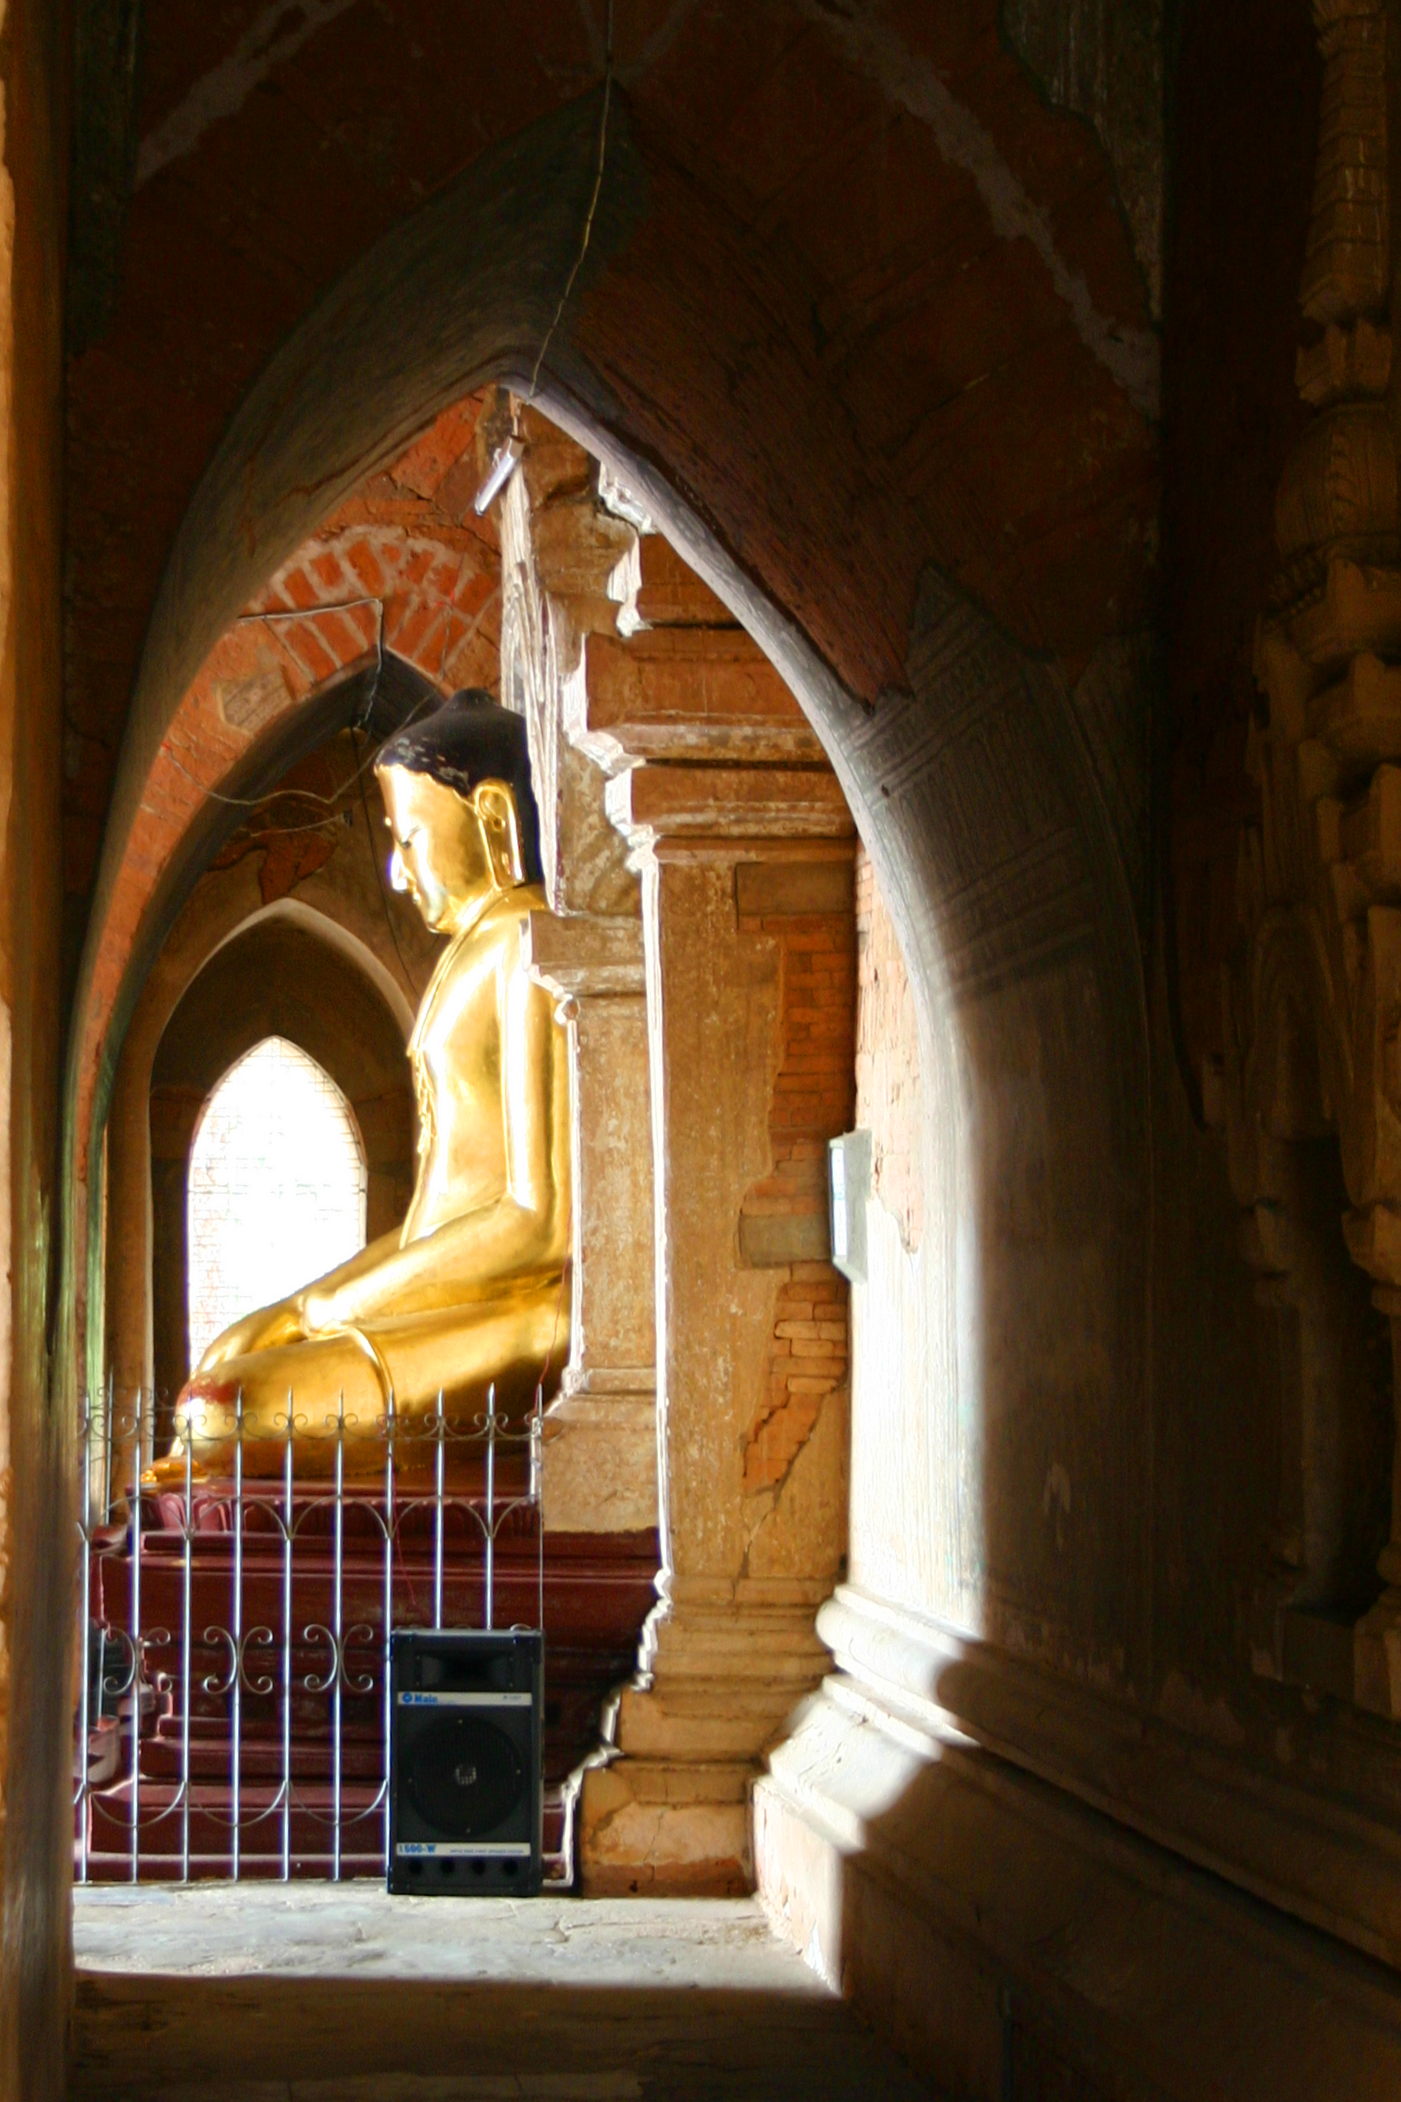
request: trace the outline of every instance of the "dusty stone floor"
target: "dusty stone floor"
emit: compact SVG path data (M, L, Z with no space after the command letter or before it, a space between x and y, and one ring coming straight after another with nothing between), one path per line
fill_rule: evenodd
M732 2102L793 2096L807 2102L929 2102L929 2092L884 2052L791 1950L773 1938L757 1903L741 1900L390 1900L376 1884L80 1890L76 1897L77 2016L74 2102L476 2102L515 2097L564 2102Z

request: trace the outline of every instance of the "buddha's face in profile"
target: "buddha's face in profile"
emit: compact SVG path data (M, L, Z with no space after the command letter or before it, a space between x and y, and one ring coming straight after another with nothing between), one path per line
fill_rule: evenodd
M393 888L411 895L427 926L435 932L453 933L471 924L492 896L523 881L519 835L513 795L504 783L486 780L467 796L425 772L390 766L377 770L393 845L389 872Z

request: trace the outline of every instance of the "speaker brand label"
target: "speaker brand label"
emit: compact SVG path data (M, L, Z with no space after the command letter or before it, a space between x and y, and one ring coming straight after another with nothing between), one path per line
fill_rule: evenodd
M530 1692L459 1692L399 1691L398 1698L399 1705L416 1707L501 1708L529 1708L533 1697Z

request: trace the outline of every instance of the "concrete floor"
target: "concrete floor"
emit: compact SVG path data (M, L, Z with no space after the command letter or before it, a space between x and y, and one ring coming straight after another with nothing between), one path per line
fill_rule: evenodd
M74 1901L78 1989L73 2102L483 2102L488 2098L549 2098L549 2102L737 2102L794 2096L809 2102L931 2102L930 2092L885 2053L791 1950L776 1940L753 1900L391 1900L375 1885L247 1885L81 1890Z

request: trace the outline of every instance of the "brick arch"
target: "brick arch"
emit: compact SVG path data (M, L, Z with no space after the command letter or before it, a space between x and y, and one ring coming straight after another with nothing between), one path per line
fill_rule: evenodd
M105 1143L105 1374L95 1364L99 1339L88 1326L89 1382L110 1376L123 1394L153 1387L150 1307L152 1262L150 1245L151 1125L149 1102L155 1054L170 1018L194 980L227 944L264 922L275 920L301 925L317 941L345 954L353 967L375 987L407 1039L412 1024L415 977L382 909L366 922L371 900L356 901L334 877L341 855L330 856L330 883L313 874L310 897L304 888L262 903L263 885L255 877L255 855L240 859L223 879L212 870L195 885L143 977L115 1061ZM399 933L410 939L415 922L405 917Z
M798 482L821 446L791 449L792 406L770 407L786 359L822 376L837 417L939 544L939 558L1025 639L1073 651L1087 624L1135 619L1151 508L1154 345L1143 263L1128 237L1113 155L1020 56L998 0L876 11L773 0L760 9L726 0L706 7L644 7L620 22L611 173L594 258L631 256L582 276L579 303L620 295L607 365L645 364L659 459L685 440L684 398L709 363L708 400L754 439L754 475ZM69 375L73 674L70 727L84 770L69 810L76 868L87 871L133 673L172 539L221 435L280 345L294 338L368 243L396 231L410 248L422 200L482 196L481 267L515 295L506 345L528 371L576 247L594 164L601 50L588 10L509 0L454 11L401 0L391 9L330 9L311 35L241 46L238 7L219 17L166 7L146 23L136 171L112 298ZM454 326L386 282L382 295L403 352L383 377L387 420L407 438L422 405L397 399L400 373ZM703 445L676 475L708 507L719 486ZM335 332L320 367L327 397L321 432L334 444ZM728 221L727 256L696 238L701 216ZM856 514L864 537L878 524L868 500Z
M118 876L94 978L81 1101L101 1115L125 1024L153 955L190 887L250 803L267 794L296 794L282 785L291 766L348 723L361 723L381 737L443 690L382 640L396 599L388 590L383 598L303 606L284 618L275 604L243 616L219 637L179 705L147 779L128 852ZM410 603L417 612L427 595L417 590ZM445 608L433 598L428 610L441 614Z
M666 158L660 143L623 106L617 113L589 268L541 372L541 398L565 425L647 481L703 571L718 562L728 597L809 694L821 686L833 724L849 726L887 690L906 695L924 579L940 572L964 578L996 613L995 626L1078 672L1102 640L1142 617L1146 552L1124 509L1151 490L1152 447L1142 388L1108 359L1058 292L1043 318L1067 333L1069 393L1059 403L1040 400L1048 343L1023 372L1017 415L1040 422L1045 443L1063 444L1055 516L1079 473L1090 473L1099 496L1076 510L1073 558L1033 564L994 553L1040 528L1024 518L992 456L963 460L952 438L925 494L916 496L888 448L868 445L816 349L806 286L771 269L757 272L744 220ZM266 367L210 461L175 541L150 629L123 750L95 904L100 928L175 692L186 690L213 640L337 500L485 376L528 377L574 253L599 111L591 96L488 152L351 268ZM1045 261L1027 251L1023 294L1042 298ZM1004 467L1024 482L1034 471L1023 447Z

